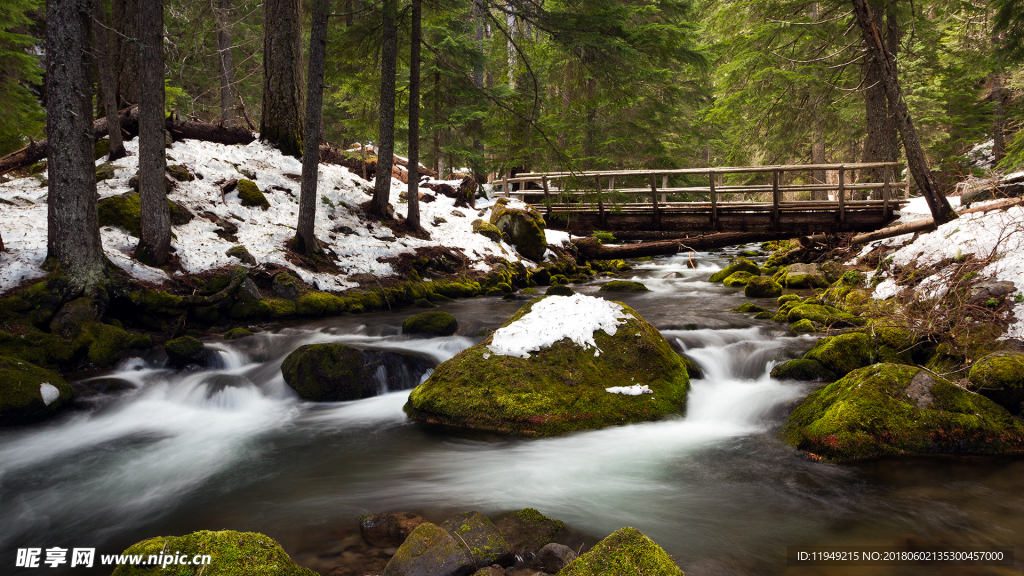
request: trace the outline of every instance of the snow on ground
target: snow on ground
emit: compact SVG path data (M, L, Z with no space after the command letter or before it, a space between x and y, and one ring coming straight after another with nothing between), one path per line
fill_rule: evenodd
M933 266L944 260L957 258L969 254L979 258L993 258L993 262L980 271L979 277L1013 282L1017 290L1011 297L1024 294L1024 206L1017 205L1006 210L996 210L986 213L962 214L958 219L940 226L934 231L919 236L911 243L911 234L889 239L888 245L903 246L891 255L892 264L902 266ZM925 298L942 296L953 267L948 267L923 281L917 288L918 293ZM873 296L878 300L900 295L903 289L891 278L887 278L876 286ZM1005 337L1024 338L1024 304L1018 303L1014 307L1014 314L1018 321L1010 325ZM880 243L872 243L851 263L856 261ZM912 201L911 210L928 210L922 199L923 209ZM975 203L980 207L995 201Z
M617 394L634 396L638 396L642 394L654 394L653 390L650 389L648 385L634 385L630 386L625 386L605 388L606 392Z
M488 348L493 354L530 358L530 353L548 347L566 337L585 349L595 347L595 357L600 354L593 337L594 333L600 329L611 335L615 334L619 326L632 316L626 313L621 305L599 298L578 294L571 296L551 296L535 304L529 312L517 321L496 331Z
M295 236L298 212L300 161L258 141L242 147L184 139L167 150L167 165L181 164L197 176L193 182L178 182L170 197L198 216L186 225L172 227L172 245L184 271L190 274L243 263L225 252L235 244L215 235L216 224L200 216L207 211L238 226L237 239L260 264L277 264L291 269L303 280L323 290L336 291L357 286L349 277L365 272L384 277L396 273L390 264L381 260L412 253L418 248L437 246L460 249L471 260L471 268L482 272L490 269L484 258L490 255L512 261L520 259L511 245L495 242L473 232L471 222L479 218L489 220L491 200L477 199L477 209L455 208L454 200L421 187L420 192L436 196L435 202L420 203L421 223L433 239L397 238L386 226L359 220L357 206L370 199L374 186L339 166L320 164L315 235L339 257L336 262L342 274L316 273L296 267L285 258L284 243ZM0 293L46 274L41 268L46 252L47 207L45 173L0 184L0 221L4 222L2 236L7 252L0 254ZM139 264L130 257L138 240L115 227L101 228L104 250L111 261L139 280L156 283L168 280L167 272ZM100 199L131 191L127 181L138 171L137 139L124 143L130 155L115 162L115 177L96 184ZM242 206L235 191L222 200L218 180L253 179L271 204L269 210ZM393 178L390 199L398 215L406 216L409 206L398 197L408 186ZM458 181L446 182L457 189Z

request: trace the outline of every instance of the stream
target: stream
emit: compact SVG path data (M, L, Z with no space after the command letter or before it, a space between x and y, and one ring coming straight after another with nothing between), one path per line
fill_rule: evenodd
M813 347L815 337L795 335L784 325L728 310L748 300L738 290L706 282L709 275L726 265L728 253L698 254L696 270L684 255L638 263L632 275L651 289L649 293L613 295L635 309L705 371L706 378L693 380L686 417L539 440L443 430L413 423L401 411L410 391L382 389L379 396L354 402L317 404L299 401L283 381L279 366L290 351L307 343L332 342L411 352L438 363L479 341L482 330L498 328L523 302L480 297L441 305L461 322L459 336L413 340L400 334L401 321L416 309L346 316L280 327L240 340L207 342L220 352L221 369L190 372L166 371L156 355L125 360L111 375L137 387L126 392L98 394L83 408L41 424L0 431L0 573L110 574L112 567L13 570L18 547L95 547L98 554L117 554L135 542L159 535L178 535L202 529L260 531L278 540L299 564L328 572L330 546L352 531L361 513L412 510L438 523L451 513L477 509L486 514L529 507L565 522L592 543L623 526L635 526L673 555L688 576L745 574L1004 574L985 568L842 568L786 567L787 545L1024 545L1024 461L962 458L902 459L839 466L808 461L778 439L777 432L791 407L814 388L808 383L770 379L770 368ZM572 288L595 296L602 280ZM1024 568L1020 547L1014 569Z

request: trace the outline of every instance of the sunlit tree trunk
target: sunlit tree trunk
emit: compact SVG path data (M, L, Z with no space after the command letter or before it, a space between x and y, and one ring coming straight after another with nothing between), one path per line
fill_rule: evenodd
M232 40L230 24L231 10L231 0L210 0L217 19L218 62L220 71L221 120L224 125L231 125L235 116L234 111L233 77Z

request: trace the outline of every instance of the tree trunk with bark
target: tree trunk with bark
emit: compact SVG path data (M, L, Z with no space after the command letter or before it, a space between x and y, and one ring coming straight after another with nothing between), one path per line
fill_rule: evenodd
M898 155L898 141L896 123L892 115L892 108L889 104L883 79L881 62L869 57L863 62L865 92L864 93L866 134L861 162L896 162ZM891 11L888 16L887 32L885 39L890 55L895 59L898 42L898 32L895 14ZM883 169L866 170L866 181L879 182L883 180ZM870 3L876 29L881 30L881 11L877 3ZM867 198L868 192L861 192L862 200ZM879 194L877 191L872 194L877 198Z
M394 148L395 90L397 58L397 0L384 0L383 7L382 29L383 39L381 57L381 85L380 94L378 162L371 210L378 216L387 216L391 185L391 172Z
M231 11L231 0L210 0L217 20L218 61L220 72L221 118L221 123L226 126L230 126L234 118L233 76L232 41L230 25Z
M1003 91L1001 71L997 70L993 75L991 81L991 99L993 103L993 126L992 130L993 138L993 147L992 149L994 162L997 163L1002 160L1005 155L1006 151L1004 135L1004 129L1005 119L1003 103Z
M99 70L102 97L107 124L113 128L109 132L110 147L108 160L112 161L126 156L118 115L116 87L111 66L108 36L102 0L92 0L93 34L96 56L96 60Z
M122 108L140 103L140 91L139 86L140 76L138 52L138 20L140 0L112 0L111 4L114 33L116 58L112 58L113 62L113 69L118 73L116 78L118 101L117 107Z
M89 36L90 0L50 0L46 3L47 105L47 132L55 146L48 165L48 207L47 256L59 260L62 271L71 281L72 291L91 293L103 278L106 263L99 232L94 168L92 118L86 58Z
M140 93L139 114L139 192L141 208L141 232L135 255L139 261L152 266L162 266L169 258L171 237L169 212L166 200L165 175L166 166L165 147L165 92L163 70L163 0L144 0L140 5L138 34L139 42Z
M420 95L420 51L422 10L421 5L421 0L412 0L412 21L410 45L409 115L408 154L408 187L407 196L408 206L407 223L413 230L421 228L419 204L419 139Z
M958 218L945 197L938 188L929 170L927 161L900 86L895 60L889 53L866 0L852 0L855 16L868 48L868 57L874 59L881 64L882 82L885 87L888 100L893 106L898 129L903 141L909 169L922 194L926 199L935 220L940 224Z
M299 158L302 153L302 133L304 117L302 91L302 17L300 0L265 0L263 5L264 43L263 65L264 71L262 110L260 126L260 138L278 148L282 153Z
M319 163L320 158L319 145L319 138L322 116L322 98L324 86L324 72L327 37L326 31L329 9L329 0L314 0L310 39L307 95L302 164L302 174L299 213L296 238L297 249L308 254L322 252L315 235L315 221Z

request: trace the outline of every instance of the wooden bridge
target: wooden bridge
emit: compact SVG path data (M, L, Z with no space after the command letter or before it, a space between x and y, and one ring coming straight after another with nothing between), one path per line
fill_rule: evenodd
M655 170L623 170L572 172L525 173L501 180L502 191L506 197L516 197L540 207L549 227L583 235L597 231L658 231L691 233L720 232L772 232L799 235L826 232L866 232L884 227L895 219L894 211L904 205L909 183L893 178L899 163L862 163ZM833 182L815 182L812 173L831 172ZM860 182L868 171L882 174L880 182Z

